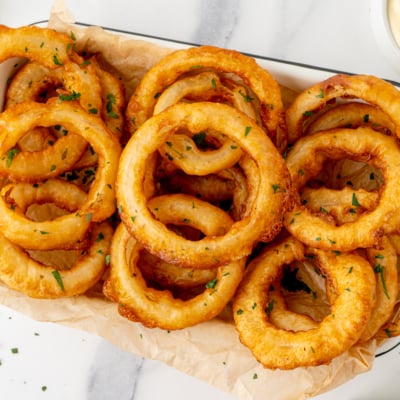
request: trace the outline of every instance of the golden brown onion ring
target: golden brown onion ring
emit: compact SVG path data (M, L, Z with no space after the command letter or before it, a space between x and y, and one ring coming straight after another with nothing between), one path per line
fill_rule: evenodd
M322 168L323 163L326 158L339 159L344 157L354 159L364 159L381 170L385 179L385 184L381 189L377 206L374 210L365 213L352 223L336 226L313 214L299 200L293 209L286 213L284 219L284 225L290 233L307 245L323 249L346 251L361 248L373 247L383 235L396 227L398 219L400 203L400 188L397 182L400 171L400 151L394 138L382 134L367 128L361 127L355 130L349 129L340 129L325 131L304 137L297 141L288 155L286 162L289 169L294 187L299 191L304 187L308 180L316 176Z
M119 312L125 317L134 321L141 321L146 327L158 327L164 329L181 329L213 318L219 314L231 299L243 275L245 262L245 258L218 266L215 278L206 285L203 292L187 300L175 298L169 290L156 290L147 285L138 266L141 246L129 233L122 222L118 227L114 236L111 249L111 258L110 279L113 290L120 305ZM180 197L180 203L183 207L189 223L202 230L204 226L209 234L218 235L221 230L226 231L231 226L232 221L227 214L218 208L186 195L177 195L170 197L165 197L155 200L157 205L164 204L163 211L163 221L178 224L185 223L175 209L176 196ZM202 224L205 219L210 222L206 225Z
M210 46L200 46L176 51L164 58L146 73L128 102L127 112L128 126L131 136L153 113L157 98L165 89L186 73L201 72L210 69L220 74L233 74L239 77L248 86L259 102L260 116L263 126L274 143L281 147L278 142L282 141L279 135L286 136L286 129L284 123L283 107L279 85L271 75L257 64L254 59L234 51Z
M349 253L336 254L330 251L326 252L307 248L307 254L315 255L320 270L327 278L328 290L334 290L337 295L331 305L331 312L319 324L317 328L306 331L295 332L278 328L273 325L268 317L269 295L270 285L278 278L284 265L304 258L305 251L302 244L293 238L289 238L268 248L249 264L249 269L238 289L233 301L233 310L235 322L241 342L249 348L260 363L269 368L291 369L300 366L314 366L323 364L346 351L357 342L370 315L374 302L375 278L370 264L361 256Z
M74 184L58 179L51 179L42 183L33 185L29 183L11 183L2 187L0 195L0 231L10 241L26 249L38 249L45 250L62 248L66 249L75 248L84 237L90 225L90 218L85 214L80 212L81 207L85 204L87 197L86 193ZM54 219L42 221L35 221L25 215L29 206L35 204L54 204L58 207L69 212Z
M91 114L100 116L100 113L102 105L100 81L92 64L83 64L79 65L73 62L70 62L55 69L51 69L35 62L27 62L17 73L13 78L7 92L7 99L5 107L9 108L18 103L41 100L41 96L48 90L54 90L54 93L50 93L42 99L44 103L50 97L58 97L67 101L76 97L84 109ZM74 148L75 152L66 152L64 155L64 163L72 166L76 163L79 150L82 155L87 147L87 143L82 137L71 132L67 136L63 138L64 145L68 148ZM18 145L19 149L25 152L23 157L25 162L33 165L40 164L42 154L38 151L32 153L24 147L24 140L19 140ZM53 153L53 158L50 157L51 152L47 151L47 155L49 164L54 166L58 161L56 152ZM92 153L89 149L87 152L93 165L93 158ZM66 130L61 128L61 132L58 132L58 137ZM14 169L19 162L17 159L13 167ZM29 132L22 139L24 139L33 132Z
M389 320L393 313L399 291L399 286L397 264L397 253L387 237L382 237L380 249L370 248L366 250L366 256L371 265L376 276L376 301L366 327L361 336L359 341L364 342L372 338L380 329Z
M357 102L349 102L347 103L339 104L331 108L329 108L320 115L319 115L306 127L305 132L307 134L311 134L323 130L334 128L356 128L360 126L367 126L373 129L381 132L390 134L395 132L395 128L394 124L388 116L380 109L369 104Z
M369 103L380 108L389 118L395 126L395 135L400 137L400 114L398 105L400 97L400 92L390 83L376 77L367 75L356 75L350 76L342 74L338 74L303 91L296 98L286 111L286 120L288 131L288 141L291 145L300 137L304 134L303 128L306 120L313 117L315 113L327 105L328 102L341 97L350 98L357 98Z
M14 28L0 25L0 61L4 61L7 59L14 57L28 58L31 60L39 62L49 68L56 68L69 62L73 49L73 39L64 34L51 29L41 28L34 26L29 26Z
M121 217L131 234L137 238L149 252L171 263L178 263L183 266L209 268L228 261L242 258L250 253L261 236L272 238L281 230L283 213L289 205L291 191L285 163L273 144L255 122L240 112L226 105L205 102L188 104L181 103L173 106L146 121L125 146L120 161L117 182L117 199ZM219 129L238 144L254 161L259 172L259 186L255 188L256 194L248 216L234 223L231 229L222 236L214 238L206 237L199 241L191 242L169 231L165 225L154 219L147 207L147 200L143 193L143 181L148 157L157 150L160 144L165 142L177 128L184 128L196 133L210 129Z
M90 235L90 246L78 258L76 262L71 268L59 270L56 266L45 265L31 258L24 249L12 243L0 233L0 278L8 287L35 298L50 298L70 297L82 294L95 285L103 276L106 266L106 258L108 254L113 233L112 227L106 222L92 225Z
M60 124L69 130L81 135L90 145L98 157L98 166L95 178L89 190L87 199L80 209L80 213L87 216L92 221L99 222L109 217L115 210L115 182L121 148L119 142L106 128L102 120L85 112L78 104L54 101L45 104L35 103L21 103L10 109L3 112L0 116L0 132L2 140L0 144L0 153L5 160L0 170L0 174L7 177L24 179L29 172L38 181L44 174L47 178L55 175L64 169L63 160L65 152L74 152L73 148L57 148L60 160L60 165L48 165L45 158L41 160L41 164L34 167L23 163L18 176L13 169L14 158L10 157L17 142L24 134L37 126L49 127ZM55 145L43 151L55 149ZM24 153L19 153L15 157L19 156ZM10 160L10 166L6 162Z

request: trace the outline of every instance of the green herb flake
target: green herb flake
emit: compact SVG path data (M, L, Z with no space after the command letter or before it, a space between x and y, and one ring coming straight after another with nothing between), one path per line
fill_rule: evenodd
M57 54L54 54L53 56L53 60L54 64L58 66L62 66L63 64L59 59Z
M258 379L258 374L256 373L253 374L253 378L254 380Z
M374 272L380 275L380 278L381 282L384 292L385 296L389 299L390 299L390 296L387 289L386 282L384 274L384 270L385 268L383 265L379 264L375 264L374 268Z
M19 349L16 347L12 348L11 349L11 353L14 354L18 354L19 353Z
M64 285L62 279L62 278L58 270L54 270L51 272L56 281L63 292L65 291Z
M352 196L352 206L354 206L359 207L360 205L360 204L357 198L356 193L353 193Z
M268 304L266 308L265 307L265 311L268 317L270 315L273 309L274 305L274 300L271 300Z
M41 389L44 393L47 389L47 386L43 385L41 388Z
M255 99L253 98L246 93L244 92L241 91L243 90L239 90L239 94L242 96L246 103L247 102L251 102Z
M311 117L313 115L313 111L305 111L303 114L304 117Z
M215 278L214 279L206 283L205 287L208 289L214 289L216 286L218 282L218 280L219 279Z
M6 163L6 167L8 168L10 167L15 156L20 152L19 149L15 148L8 150L7 155Z
M246 126L244 135L245 135L246 138L249 134L251 130L251 127L250 126Z
M244 311L242 309L238 309L236 312L237 315L242 315Z
M81 93L73 91L72 93L68 94L60 94L58 97L60 101L72 101L77 100L81 97Z
M281 192L283 192L286 191L282 189L280 184L272 184L273 193L275 194Z

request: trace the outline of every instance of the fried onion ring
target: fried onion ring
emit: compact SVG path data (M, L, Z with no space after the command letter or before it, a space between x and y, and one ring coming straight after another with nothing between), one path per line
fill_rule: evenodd
M390 83L376 77L367 75L354 75L350 76L342 74L338 74L303 91L296 98L286 111L286 120L288 131L288 141L291 145L304 134L304 128L306 120L312 117L329 102L340 97L351 98L357 98L369 103L380 108L389 118L395 126L395 135L400 137L400 116L398 104L399 104L400 92Z
M92 221L99 222L109 217L115 210L115 190L114 186L118 165L119 157L121 149L118 141L106 128L101 119L87 113L77 104L53 101L45 104L37 103L21 103L10 109L3 112L0 116L0 132L1 136L0 153L6 159L20 138L27 132L39 125L46 127L61 124L69 130L82 136L91 146L98 157L98 167L95 178L92 183L85 203L81 206L79 213L84 216L90 217ZM18 176L23 181L27 171L32 171L38 182L43 175L47 177L57 175L63 168L63 153L73 151L73 148L58 148L60 165L47 165L46 160L40 164L40 173L36 171L39 167L31 168L26 163ZM11 165L7 169L7 163L0 171L3 176L10 177L15 177L15 172L12 172L13 157L10 161ZM48 149L55 151L54 146ZM19 153L15 157L19 156L24 153Z
M249 264L249 271L240 285L233 301L233 308L235 323L241 342L249 348L260 363L268 368L292 369L301 366L315 366L328 362L348 349L357 342L370 315L374 302L375 278L370 264L361 256L349 253L336 254L313 249L304 250L303 245L294 238L288 238L282 242L268 248ZM303 259L306 252L315 255L321 272L327 277L327 289L335 291L336 296L331 305L331 312L318 325L315 329L295 332L277 328L271 322L266 311L269 303L269 287L279 277L284 264Z
M240 259L249 254L261 236L272 238L281 230L282 214L289 205L291 198L290 182L285 163L273 144L255 122L243 114L228 106L221 104L204 102L188 104L180 103L149 119L139 128L126 145L121 156L117 181L117 199L121 217L130 232L150 252L171 263L178 263L183 266L198 268L210 268L224 262ZM207 237L195 242L190 241L176 235L153 217L147 207L147 200L143 193L143 181L148 157L157 150L160 144L164 143L175 130L183 127L193 132L206 131L210 129L219 129L242 148L256 164L259 172L259 185L255 188L256 194L248 216L234 223L232 227L225 235L213 238Z
M92 226L90 234L90 245L87 250L80 255L72 268L59 270L56 266L43 264L31 258L25 250L8 240L0 233L0 279L9 287L32 297L46 299L75 296L84 293L98 282L103 276L106 266L106 256L108 255L113 231L109 223L103 222Z
M279 85L271 75L257 64L254 59L235 51L208 46L200 46L176 51L165 57L145 74L129 101L127 108L128 129L132 135L149 117L153 115L158 96L167 88L186 73L200 72L211 69L219 74L232 74L237 76L247 85L259 102L259 111L262 125L272 140L279 148L284 147L279 144L281 141L286 143L286 139L281 139L280 135L286 136L286 129L284 122L283 107Z
M111 249L110 281L120 306L119 310L120 314L134 321L141 321L146 327L158 327L164 329L181 329L213 318L220 313L232 297L243 276L245 262L245 258L218 266L212 285L206 285L203 292L187 300L176 298L167 290L158 290L148 287L137 265L139 261L141 245L131 236L122 222L118 227L114 236ZM201 230L206 229L207 234L218 235L221 230L227 231L233 222L227 214L218 208L186 195L175 195L171 197L156 198L153 208L162 208L162 218L164 223L170 222L176 224L189 223ZM174 205L177 201L176 196L179 196L179 203L183 206L188 222L182 221L181 213L176 211ZM209 224L204 224L204 220L208 220Z
M380 249L370 248L366 250L366 256L372 267L376 275L376 301L370 318L365 329L360 338L360 342L364 342L372 338L390 318L393 313L399 291L399 286L397 264L397 253L387 237L383 237Z
M359 216L355 222L336 226L317 216L312 214L306 205L301 205L299 200L292 210L286 213L284 219L284 225L290 233L307 245L323 249L347 251L362 247L362 248L373 247L382 236L396 226L393 220L398 221L400 202L400 188L397 182L400 171L400 151L394 138L376 132L368 128L361 127L355 130L349 129L340 129L325 131L304 137L297 142L289 153L286 160L292 179L294 187L299 191L304 187L308 180L317 175L321 169L326 158L339 159L345 156L354 159L365 159L367 154L368 162L374 165L382 171L385 179L385 184L380 190L378 203L376 208ZM387 232L383 227L387 224Z
M87 197L86 193L75 185L59 179L51 179L42 183L33 185L26 183L11 183L4 186L0 193L0 230L8 240L26 249L39 249L43 250L75 248L84 237L90 225L90 219L84 214L79 212ZM33 221L25 215L28 207L34 204L46 204L44 203L54 204L60 208L68 211L69 213L48 221Z
M15 28L0 25L0 61L4 61L7 59L14 57L28 58L44 65L49 68L56 68L61 65L68 63L72 54L73 48L73 39L64 34L57 32L51 29L46 29L38 27L30 26Z

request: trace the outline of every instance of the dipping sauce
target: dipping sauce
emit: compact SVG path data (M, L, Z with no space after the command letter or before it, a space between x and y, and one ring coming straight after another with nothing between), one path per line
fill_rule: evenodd
M387 12L389 24L389 26L393 35L393 37L399 47L400 47L400 0L387 0Z

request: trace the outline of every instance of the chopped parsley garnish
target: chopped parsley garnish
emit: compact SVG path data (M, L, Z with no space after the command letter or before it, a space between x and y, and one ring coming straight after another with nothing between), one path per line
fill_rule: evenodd
M59 59L57 54L54 54L53 56L53 60L54 64L58 66L62 66L63 64Z
M62 291L64 292L65 290L61 275L60 274L58 270L54 270L53 269L52 274Z
M10 149L7 153L6 167L8 168L10 167L13 160L16 155L20 152L17 148L12 148L14 149Z
M219 279L215 278L214 279L206 283L205 287L208 289L214 289L218 282L218 280Z
M380 277L381 281L385 296L389 299L390 299L390 297L387 288L384 273L384 266L380 264L375 264L374 268L374 272L380 275Z
M265 311L268 317L270 315L273 309L274 305L274 300L271 300L268 304L266 308L265 307Z
M71 94L60 94L58 98L59 98L60 101L73 101L79 99L81 97L81 93L73 91Z
M360 204L355 193L353 193L352 198L352 205L358 207L360 206Z

